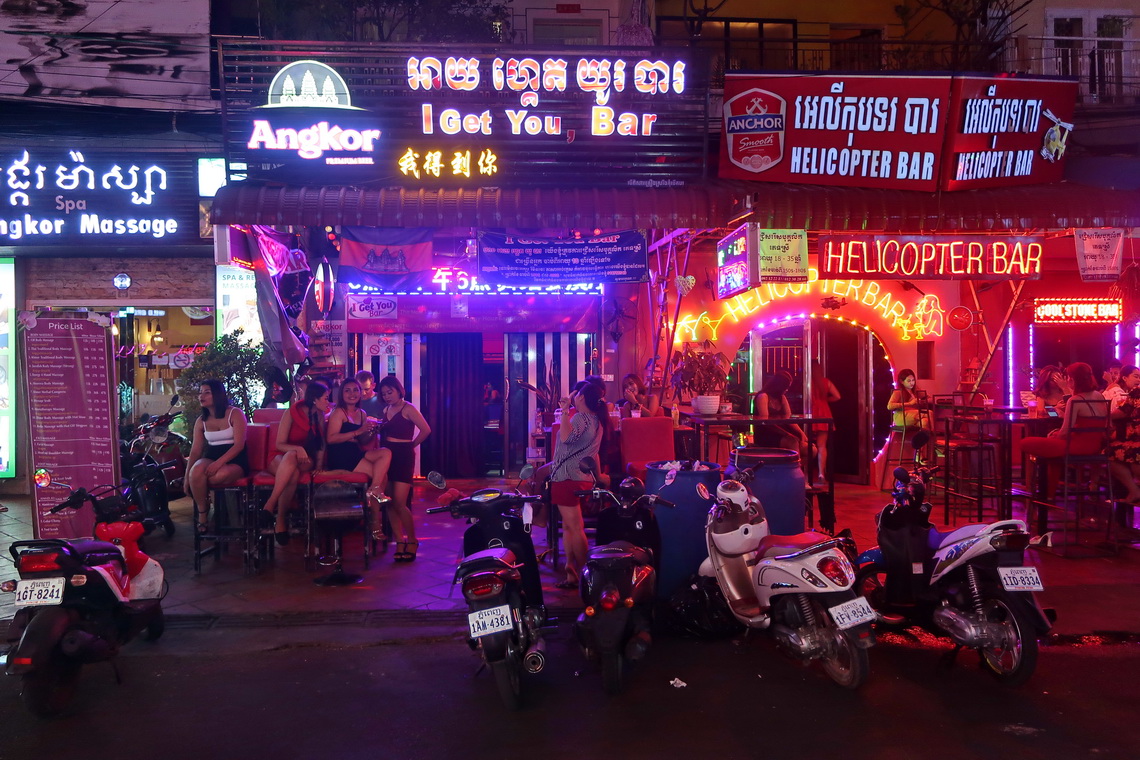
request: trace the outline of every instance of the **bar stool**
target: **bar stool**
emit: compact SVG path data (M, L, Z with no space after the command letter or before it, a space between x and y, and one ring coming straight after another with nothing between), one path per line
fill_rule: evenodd
M200 574L204 557L213 554L216 562L232 543L241 547L244 568L247 573L258 570L267 550L260 533L256 514L251 511L257 506L253 497L253 473L224 487L211 489L210 496L214 509L205 532L197 530L198 514L194 514L194 572ZM250 423L246 429L246 450L251 472L255 473L264 467L268 449L269 425Z
M923 427L919 426L892 426L884 452L880 481L880 489L888 491L893 490L893 484L890 480L894 469L899 466L907 467L913 463L913 458L907 458L905 452L906 444Z
M315 584L325 586L339 586L359 584L363 581L363 575L346 573L343 564L343 545L345 533L351 528L359 525L363 532L363 556L365 569L369 568L370 552L369 511L365 503L365 490L368 480L362 473L350 473L363 476L363 486L355 477L351 483L346 476L320 473L315 476L310 509L311 521L309 546L314 547L325 542L330 537L318 535L318 531L327 528L331 530L332 554L313 555L312 559L317 565L332 566L332 572L314 579Z

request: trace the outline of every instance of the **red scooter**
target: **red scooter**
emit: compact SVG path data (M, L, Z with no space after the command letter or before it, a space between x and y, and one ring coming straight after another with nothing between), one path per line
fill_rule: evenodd
M48 539L16 541L9 548L20 579L0 582L1 592L14 593L18 610L7 630L6 673L22 677L22 699L31 712L44 717L58 714L69 706L82 664L114 660L121 647L143 631L151 641L162 635L165 627L161 601L167 589L162 566L139 548L138 541L145 531L141 521L125 519L124 504L116 486L104 486L90 492L80 487L50 512L81 508L89 502L96 513L95 539ZM37 488L51 485L50 473L40 469L35 476Z

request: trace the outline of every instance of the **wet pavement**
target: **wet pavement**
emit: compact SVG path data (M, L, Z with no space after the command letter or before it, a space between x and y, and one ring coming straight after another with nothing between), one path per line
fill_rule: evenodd
M164 605L172 627L197 628L275 627L283 630L342 624L370 627L433 626L452 628L465 604L451 584L465 523L446 514L426 515L423 510L434 505L438 492L421 480L415 485L413 509L420 546L415 563L393 562L394 545L364 568L360 534L346 538L346 571L363 573L364 583L346 587L325 587L314 584L312 579L329 571L325 568L305 567L303 539L296 537L256 573L246 573L236 548L218 559L206 558L201 574L194 573L189 499L180 499L171 506L178 529L171 540L158 533L147 538L146 550L164 566L170 587ZM1046 589L1039 596L1043 605L1056 608L1059 617L1054 632L1066 637L1098 634L1140 634L1140 605L1134 604L1140 580L1140 553L1135 544L1123 546L1108 557L1069 559L1031 548L1028 559L1039 567ZM860 550L875 545L874 517L889 495L869 486L837 485L836 490L837 527L851 529ZM32 537L29 497L0 497L8 511L0 514L0 579L15 577L8 562L10 542ZM576 592L553 588L563 573L543 562L542 575L548 608L570 612L582 606ZM462 491L505 482L491 478L474 481L451 482ZM0 595L0 621L14 615L10 594ZM539 552L546 548L545 532L536 533L535 542Z

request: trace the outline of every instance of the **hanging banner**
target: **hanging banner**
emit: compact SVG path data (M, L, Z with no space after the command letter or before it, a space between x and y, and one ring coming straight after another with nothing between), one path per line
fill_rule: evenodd
M803 283L808 281L808 243L806 230L770 229L758 229L757 234L757 249L761 282Z
M593 283L640 283L648 281L647 246L645 232L641 230L620 231L599 236L568 239L528 238L481 230L478 234L479 275L486 282L515 285Z
M1124 230L1117 228L1098 228L1096 229L1074 229L1074 238L1077 262L1083 282L1114 281L1118 279L1122 270L1122 262Z
M56 482L90 489L119 483L117 397L113 381L110 318L94 313L87 319L73 319L47 313L20 312L24 370L27 375L32 470L46 468ZM52 515L48 511L70 495L66 486L54 485L34 489L34 534L37 539L91 536L94 519L90 509L68 510Z
M347 360L347 328L345 320L314 320L310 323L308 353L313 365L308 372L309 376L343 379Z

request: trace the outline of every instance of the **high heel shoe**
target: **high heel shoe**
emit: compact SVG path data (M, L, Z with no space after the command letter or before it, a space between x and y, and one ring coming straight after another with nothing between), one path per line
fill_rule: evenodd
M397 543L397 547L398 551L394 554L394 561L399 562L414 562L417 556L419 541L406 541ZM417 546L417 551L408 551L408 547ZM404 550L400 551L399 547L404 547Z

